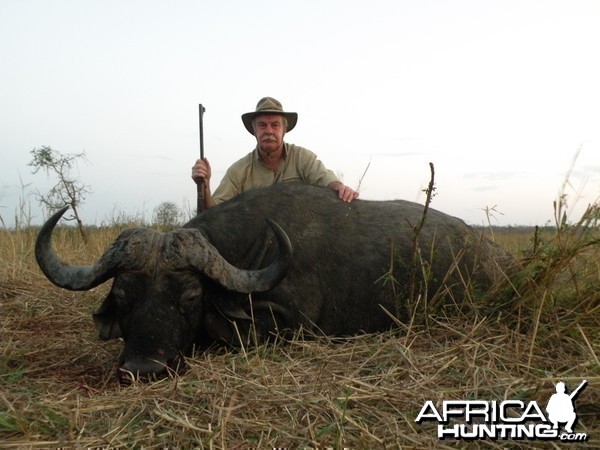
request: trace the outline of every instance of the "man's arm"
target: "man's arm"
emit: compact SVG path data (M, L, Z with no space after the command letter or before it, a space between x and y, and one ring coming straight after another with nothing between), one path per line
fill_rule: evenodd
M359 197L359 193L355 191L348 186L344 185L332 171L326 168L324 164L320 161L315 153L305 148L290 144L290 150L295 152L298 159L298 166L304 175L304 181L310 184L325 186L337 192L340 199L347 202L350 202Z
M340 182L336 181L331 183L326 187L338 192L338 195L341 200L349 203L358 198L359 194L358 192Z

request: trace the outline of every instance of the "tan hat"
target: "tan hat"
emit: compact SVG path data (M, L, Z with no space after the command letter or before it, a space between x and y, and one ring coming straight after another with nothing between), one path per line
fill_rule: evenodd
M298 115L296 112L287 112L283 111L282 104L277 100L271 97L263 97L257 104L255 111L246 113L241 116L243 122L246 129L254 136L254 132L252 124L255 117L262 114L276 114L283 115L287 120L287 132L291 131L296 126Z

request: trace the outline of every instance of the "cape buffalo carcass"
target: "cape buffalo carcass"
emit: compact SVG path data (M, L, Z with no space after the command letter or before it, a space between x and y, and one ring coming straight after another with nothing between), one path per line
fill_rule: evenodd
M367 201L341 202L333 190L300 184L282 183L272 187L248 191L227 202L202 212L181 228L171 232L159 232L144 228L125 230L92 266L75 266L64 263L52 249L51 238L54 227L66 209L59 211L43 225L36 242L36 259L47 278L56 285L69 290L88 290L113 278L112 289L93 317L101 339L124 338L124 349L119 358L119 371L149 376L176 367L181 357L216 341L232 343L247 338L250 330L263 337L284 330L304 328L336 336L387 330L395 323L388 312L396 313L398 304L406 298L414 265L413 252L414 227L422 220L424 206L406 201ZM418 274L421 283L427 280L429 296L440 291L454 302L461 302L467 285L483 292L499 278L507 256L500 247L482 238L460 220L430 208L419 236Z

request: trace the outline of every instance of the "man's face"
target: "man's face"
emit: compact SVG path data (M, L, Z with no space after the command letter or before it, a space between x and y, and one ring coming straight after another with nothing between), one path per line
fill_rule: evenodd
M279 115L260 115L255 118L254 127L255 135L259 149L266 153L270 153L281 148L283 144L283 138L286 132L285 125L285 120L283 116Z

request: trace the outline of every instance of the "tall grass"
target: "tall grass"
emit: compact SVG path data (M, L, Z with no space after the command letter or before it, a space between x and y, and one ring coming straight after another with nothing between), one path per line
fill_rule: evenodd
M513 253L523 268L506 282L514 303L493 316L434 317L425 325L400 325L391 332L342 339L311 335L303 329L290 339L235 350L215 347L188 360L189 370L181 375L151 383L118 384L114 366L122 344L117 341L99 342L90 316L109 290L107 284L87 292L73 293L53 287L39 272L32 251L36 230L28 226L15 230L0 229L0 448L86 447L239 449L244 448L453 448L536 448L555 445L538 441L474 441L469 443L438 440L434 424L415 424L415 418L425 401L480 399L485 400L522 399L545 405L558 380L575 387L584 378L589 384L577 399L578 431L586 432L590 439L579 446L600 447L600 269L598 205L592 205L581 218L569 224L558 210L556 227L541 229L494 229L494 240ZM53 241L59 254L73 263L89 263L100 255L129 222L89 230L89 243L84 245L73 228L57 228Z

